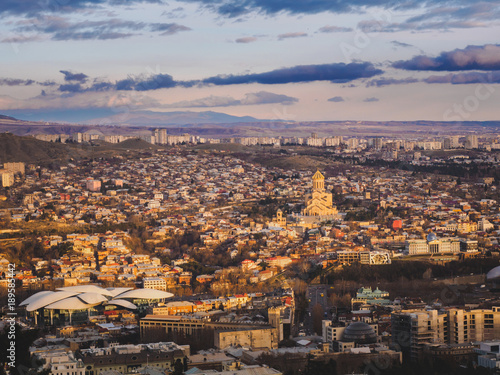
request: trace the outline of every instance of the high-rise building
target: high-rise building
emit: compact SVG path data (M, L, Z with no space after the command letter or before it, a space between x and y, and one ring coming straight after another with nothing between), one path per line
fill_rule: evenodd
M154 137L155 139L155 144L166 144L167 142L167 130L165 129L155 129Z
M425 343L433 343L458 344L470 342L476 342L496 339L500 334L500 307L494 307L490 310L485 309L469 310L453 308L443 312L436 310L403 310L391 315L391 332L393 344L399 346L404 355L415 361L419 360Z
M478 147L478 140L477 135L468 135L466 136L465 147L467 149L477 149Z
M384 140L381 138L374 138L373 141L373 148L377 149L378 150L382 149L382 148L384 145Z
M25 173L25 163L21 162L13 162L9 163L4 163L4 169L5 169L13 173L14 174L19 173L22 175L26 174Z
M442 145L444 150L445 149L455 149L459 147L460 146L459 137L460 136L451 136L444 139Z
M14 183L14 173L6 169L0 169L0 180L2 184L3 187L9 187L13 185Z
M355 149L359 144L359 140L356 138L352 138L348 139L348 148L351 149Z

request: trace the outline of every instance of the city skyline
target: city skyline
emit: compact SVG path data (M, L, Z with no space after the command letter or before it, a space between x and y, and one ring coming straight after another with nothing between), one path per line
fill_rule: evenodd
M207 1L142 1L73 0L63 2L6 2L0 5L2 38L1 42L0 113L19 116L29 114L43 120L66 113L69 120L102 118L126 111L144 110L159 111L214 111L240 116L289 121L354 120L433 120L437 121L498 120L495 104L499 99L500 67L500 47L496 38L500 27L496 21L500 8L497 2L448 1L412 2L313 2L241 1L237 2Z

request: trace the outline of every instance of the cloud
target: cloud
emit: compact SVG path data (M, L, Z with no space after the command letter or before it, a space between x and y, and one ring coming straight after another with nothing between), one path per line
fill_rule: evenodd
M208 5L213 9L217 8L217 12L222 15L228 17L233 18L238 17L245 14L249 11L247 7L243 4L239 4L237 4L236 0L235 2L231 2L225 3L216 7L215 7L210 4ZM208 0L207 4L208 2L209 4L210 0Z
M424 1L410 0L394 0L389 2L382 0L356 0L352 1L310 0L299 1L293 0L187 0L183 0L192 3L194 2L223 16L235 18L251 12L256 12L270 15L274 15L279 13L298 14L316 14L324 12L341 13L366 12L366 8L381 8L389 10L419 10L423 8L435 8L441 5L448 6L464 7L465 0L428 0Z
M0 85L3 86L28 86L32 85L37 82L34 82L36 81L30 79L26 80L22 79L6 78L0 78Z
M327 25L320 28L318 31L324 33L329 33L344 32L348 32L353 31L353 29L349 27L330 26Z
M374 87L372 86L380 87L390 85L407 84L419 82L419 80L414 78L395 79L395 78L382 77L380 78L371 80L367 82L366 87Z
M115 87L116 90L121 90L125 91L129 90L142 91L146 91L155 90L163 88L171 88L182 85L180 83L175 81L171 75L165 74L158 74L145 78L138 77L134 78L130 77L124 80L116 82Z
M475 70L500 70L500 45L489 44L482 46L469 45L464 49L457 49L447 52L442 52L438 57L431 57L424 55L416 56L409 60L401 60L392 64L393 67L406 70L437 71L452 71Z
M192 29L186 26L177 24L175 23L154 23L152 24L151 25L151 31L159 31L162 33L159 35L173 35L179 32L192 30Z
M361 78L369 78L383 73L383 71L374 67L373 64L366 62L346 63L338 63L315 65L301 65L292 67L273 70L268 72L239 75L221 75L207 78L198 82L202 85L226 85L255 83L266 84L281 84L320 81L329 81L337 83L343 83L352 81Z
M55 86L56 82L50 81L39 82L32 79L28 79L6 78L0 78L0 86L30 86L34 85L45 86Z
M62 73L64 76L64 80L67 81L77 81L83 83L84 83L87 81L88 77L86 74L82 73L73 73L69 71L65 70L61 70L60 73Z
M257 38L255 37L240 37L242 38L238 38L234 41L237 43L251 43L257 41Z
M339 96L335 96L335 97L330 98L326 101L333 102L343 102L345 101L343 97Z
M177 102L162 107L168 108L195 108L218 107L238 106L245 105L252 105L275 104L290 105L298 101L298 99L293 97L264 91L262 91L255 93L247 93L243 99L235 99L228 96L211 96L194 100Z
M500 83L500 71L495 71L491 72L475 72L455 73L451 73L446 75L440 76L431 76L424 79L422 81L431 84L473 84L483 84Z
M276 94L269 92L263 91L255 93L250 93L246 94L244 99L240 100L242 105L249 105L272 104L277 104L290 105L299 101L297 98L284 95L280 94Z
M76 11L80 9L94 9L96 6L109 4L113 4L117 5L124 4L130 5L136 3L163 3L163 0L79 0L42 0L38 1L24 0L2 0L0 3L0 13L19 15L35 15L44 12L48 13L61 12L67 12Z
M374 97L370 97L365 99L364 98L363 102L378 102L379 100L378 98Z
M395 40L394 40L390 42L392 43L391 44L395 45L393 46L402 47L406 47L404 48L410 47L414 47L413 45L406 43Z
M76 32L74 31L62 31L58 32L53 35L52 40L57 41L66 41L73 40L71 41L88 40L108 40L128 38L136 34L131 33L113 32L104 32L101 30L95 30L93 31Z
M7 37L1 40L2 43L25 43L44 40L41 36L37 35L28 35L30 36L24 35L12 35L14 36Z
M78 108L82 109L87 108L110 108L119 112L126 110L142 109L156 107L160 105L156 100L141 93L123 92L85 92L83 93L70 93L63 95L59 95L52 93L47 93L27 99L16 99L9 96L0 96L0 110L33 109L73 109Z
M406 22L410 23L416 23L436 19L440 21L453 20L485 21L492 20L497 20L500 12L498 5L498 3L492 2L479 1L478 3L472 2L469 4L464 3L460 4L455 4L451 3L429 9L423 14L409 18Z
M67 70L61 70L67 83L59 85L59 92L72 93L115 91L150 91L167 88L179 87L208 86L212 85L219 86L257 83L270 85L319 81L329 81L335 83L344 83L363 78L370 78L383 73L380 69L376 68L369 62L338 63L315 65L302 65L278 69L261 73L234 75L220 75L192 81L176 81L170 74L163 74L132 76L114 82L94 79L91 83L88 76L82 73L73 73ZM295 102L294 98L261 91L257 93L249 94L241 103L245 105L253 104L274 103L290 104Z
M456 20L450 19L448 20L441 20L429 22L408 22L396 23L382 22L375 20L370 20L360 21L357 26L362 31L366 33L385 32L390 33L403 31L418 32L418 31L422 32L432 30L439 30L446 31L452 29L462 29L482 27L486 27L488 25L480 21L462 20Z
M69 84L64 84L59 86L59 90L62 92L76 93L84 91L80 83L71 83Z
M469 0L427 0L423 1L411 0L393 0L389 2L382 0L356 0L352 1L312 0L297 1L293 0L180 0L180 2L199 4L203 9L208 9L224 17L236 18L251 12L256 12L267 15L275 15L280 13L295 14L316 14L324 12L341 13L363 13L372 8L381 8L388 11L395 10L429 10L425 19L436 19L437 23L448 21L452 18L461 20L488 19L493 21L498 19L498 8L495 1L483 1L476 3ZM0 14L32 16L44 13L49 14L75 12L83 10L93 10L102 8L106 6L127 6L144 3L151 3L166 4L166 0L24 0L1 0L0 5ZM182 14L183 9L179 8L166 13L168 16ZM413 24L420 22L417 15Z
M50 15L42 14L35 17L16 22L13 31L19 33L18 39L24 41L30 41L32 36L25 33L33 33L40 38L40 35L46 35L51 39L56 41L79 40L107 40L127 38L136 35L140 31L160 32L160 35L172 35L179 32L192 30L188 27L174 23L152 23L138 22L114 18L102 20L89 20L77 22L72 22L67 18L55 15ZM9 41L4 39L4 42Z
M281 40L293 38L305 37L309 35L308 34L303 32L292 32L288 33L280 34L278 36L278 40Z

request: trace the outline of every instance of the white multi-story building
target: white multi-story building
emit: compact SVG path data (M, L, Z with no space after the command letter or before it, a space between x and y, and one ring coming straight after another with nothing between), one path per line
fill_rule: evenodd
M349 140L348 138L347 144L349 149L354 149L358 147L359 143L359 139L355 138L350 138Z
M34 353L38 358L45 360L45 364L43 367L48 370L50 375L85 375L85 370L83 362L79 359L77 360L72 352L48 351L40 353Z
M483 219L478 222L478 230L486 232L487 231L494 229L494 224L493 224L489 221L488 220L483 218Z
M465 147L467 149L476 149L479 147L478 144L478 139L477 135L468 135L466 136Z
M8 170L4 169L0 169L0 178L3 187L9 187L13 185L14 183L14 173Z
M405 250L409 255L426 254L429 252L427 241L423 239L411 239L406 241L405 246Z
M478 309L474 310L452 309L442 312L435 310L404 310L391 315L392 338L393 344L399 345L403 353L410 354L412 359L417 361L425 343L436 343L457 344L480 341L493 340L500 337L500 307L494 307L490 309Z
M13 173L14 174L19 173L23 175L25 174L25 163L21 162L12 162L10 163L4 163L3 165L4 169Z
M147 278L143 278L143 287L146 289L154 289L164 291L166 291L166 280L158 277L145 277Z

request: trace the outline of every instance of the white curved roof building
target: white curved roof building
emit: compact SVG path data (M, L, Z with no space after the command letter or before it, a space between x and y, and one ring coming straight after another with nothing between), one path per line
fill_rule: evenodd
M42 309L56 310L57 309L73 311L74 310L84 310L102 304L115 305L134 310L138 307L128 300L132 299L143 299L147 300L156 299L164 299L172 297L172 293L149 289L115 288L106 289L93 285L76 286L59 288L55 291L42 291L35 294L20 303L20 306L26 306L26 310L30 312Z
M77 286L73 286L67 287L57 288L57 290L66 291L70 291L80 293L96 293L107 296L113 296L113 295L109 290L99 287L95 285L79 285Z
M87 303L81 300L79 297L75 296L60 300L51 304L44 306L44 309L55 310L84 310L90 308L99 304L100 303Z
M116 298L127 299L163 299L170 298L174 295L171 293L162 291L154 289L133 289L120 294L116 296Z
M34 311L56 302L63 299L70 298L78 294L77 292L58 291L54 292L46 293L42 292L38 293L30 297L31 300L27 303L28 299L24 301L21 305L26 305L27 311Z
M109 287L111 288L106 288L111 294L114 297L120 294L133 289L134 288L126 287L120 287L114 288L116 287Z
M129 309L134 310L138 307L129 301L122 299L114 299L108 302L107 301L107 305L114 305L123 307Z

